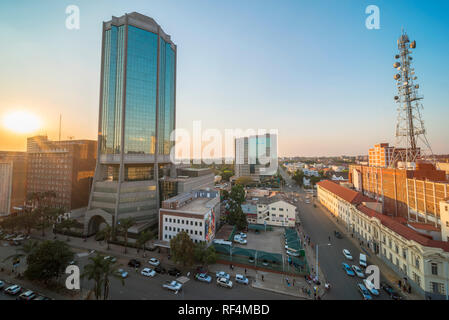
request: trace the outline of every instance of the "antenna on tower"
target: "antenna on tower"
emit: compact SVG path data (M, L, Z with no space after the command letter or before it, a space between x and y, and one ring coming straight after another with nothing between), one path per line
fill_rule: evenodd
M417 160L430 160L435 162L432 150L425 134L424 123L421 114L423 107L420 101L424 98L418 94L419 84L414 83L417 78L412 63L411 49L416 49L416 41L410 41L407 35L402 27L402 33L397 41L399 54L395 55L396 60L392 66L399 71L394 76L398 90L398 95L393 98L398 105L397 109L396 138L395 148L393 154L392 166L397 167L400 163L405 164L406 167L416 165Z

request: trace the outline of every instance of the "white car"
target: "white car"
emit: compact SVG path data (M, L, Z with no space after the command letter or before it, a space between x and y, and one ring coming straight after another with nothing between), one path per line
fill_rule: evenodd
M239 283L247 285L249 284L249 281L247 277L243 275L239 274L236 274L235 279L237 283Z
M366 279L364 279L363 282L368 291L373 295L378 296L379 296L380 292L376 289L375 288L374 284L370 281Z
M225 278L229 280L230 279L230 275L227 273L223 271L220 271L216 273L216 277L219 278Z
M108 260L113 263L117 261L118 260L114 257L110 256L106 256L105 255L104 260Z
M164 285L163 283L162 287L172 291L174 291L176 292L182 289L182 284L179 282L174 280L172 281L167 281Z
M352 261L353 259L353 258L349 250L345 249L343 249L343 254L345 257L347 259Z
M241 238L246 239L247 237L247 235L245 233L241 232L238 234Z
M236 242L240 244L247 244L247 240L240 237L240 235L236 235L234 238L234 242Z
M141 275L148 277L154 277L156 274L155 270L153 270L150 268L143 268L141 271Z
M158 266L160 265L160 261L159 260L155 258L151 258L148 262L149 264L154 266Z
M13 286L10 286L4 290L5 293L11 295L16 295L22 291L22 288L20 286L16 285L11 285Z
M217 278L217 285L229 288L232 288L233 284L229 279L222 277L221 278Z

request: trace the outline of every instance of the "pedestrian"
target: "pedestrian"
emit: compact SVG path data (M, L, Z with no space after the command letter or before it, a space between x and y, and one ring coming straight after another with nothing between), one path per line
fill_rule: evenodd
M294 287L295 283L295 279L294 278L292 284Z
M262 281L264 281L264 275L263 274L261 275Z
M245 267L244 273L245 271L245 276L247 273L247 269Z

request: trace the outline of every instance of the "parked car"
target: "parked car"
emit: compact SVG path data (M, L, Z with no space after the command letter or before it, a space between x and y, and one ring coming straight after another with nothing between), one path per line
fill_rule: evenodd
M154 268L154 270L158 273L165 274L167 272L165 268L164 268L160 265Z
M250 263L254 263L255 261L256 260L252 257L249 257L248 262Z
M227 273L223 271L220 271L216 273L216 278L225 278L229 280L230 279L230 275Z
M394 300L400 300L403 298L396 292L395 292L393 288L389 285L385 283L381 283L380 285L383 290Z
M235 279L236 282L239 283L247 285L249 284L249 281L247 277L243 275L239 274L236 274Z
M115 257L111 256L106 256L105 255L104 260L108 260L113 263L117 261L117 259Z
M179 282L174 280L172 281L165 281L167 282L163 284L162 287L172 291L174 291L176 292L182 289L182 284Z
M21 294L17 297L17 300L22 300L26 301L33 300L36 296L36 295L33 291L29 290Z
M234 238L234 242L236 242L240 244L247 244L247 240L242 238L238 236L235 236Z
M362 283L358 283L357 286L361 295L364 300L372 300L372 298L369 292L366 288Z
M352 265L352 268L357 276L360 278L365 278L365 274L363 272L358 266L354 265Z
M151 269L152 268L143 268L141 271L141 275L148 277L154 277L156 275L156 271Z
M135 259L131 259L130 261L129 259L128 265L129 267L138 268L141 266L141 262Z
M129 274L128 273L128 272L123 269L118 269L117 272L122 278L127 278Z
M367 259L365 254L360 253L359 258L359 264L362 268L366 268L367 266Z
M373 295L378 296L380 294L378 290L377 290L372 282L366 279L364 279L363 282L368 291Z
M202 282L204 282L211 283L212 279L213 278L205 273L196 273L194 279Z
M348 276L355 276L355 273L354 272L348 264L344 263L342 263L342 266Z
M157 266L161 263L160 262L159 260L155 258L151 258L148 262L150 265Z
M0 280L0 290L4 288L5 284L4 282Z
M168 270L168 274L172 276L176 276L177 277L181 275L181 271L175 268L172 268Z
M246 239L247 238L247 234L246 234L242 232L241 232L238 234L241 238Z
M22 290L22 288L18 285L12 285L8 287L3 291L7 294L11 295L15 295L19 294Z
M218 278L217 279L217 285L229 288L233 288L231 287L233 286L232 281L231 281L228 279L224 277L220 277Z
M349 250L345 249L343 249L343 254L345 257L347 259L352 261L353 259L351 254Z
M36 296L33 300L40 300L38 301L43 300L51 300L50 298L40 295Z

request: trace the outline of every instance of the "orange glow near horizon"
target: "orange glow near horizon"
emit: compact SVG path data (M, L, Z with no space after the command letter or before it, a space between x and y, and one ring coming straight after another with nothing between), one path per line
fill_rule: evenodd
M24 134L31 133L35 132L41 128L42 123L40 118L34 114L30 112L26 111L14 111L4 115L2 121L4 128L12 132L20 134Z

